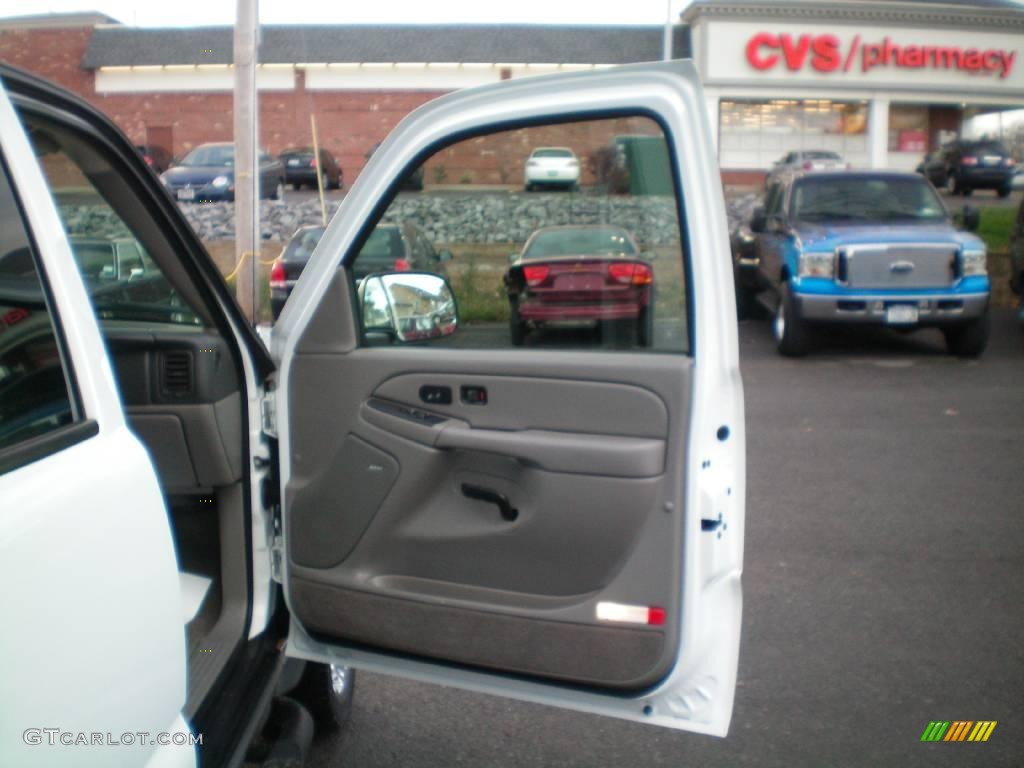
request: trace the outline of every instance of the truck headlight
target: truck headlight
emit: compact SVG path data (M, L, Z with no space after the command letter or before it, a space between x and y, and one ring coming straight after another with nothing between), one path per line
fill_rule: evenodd
M221 188L226 187L229 183L229 177L222 175L214 178L211 185L217 188Z
M799 259L799 276L804 277L814 277L833 278L835 273L835 261L833 252L811 252L807 253L801 253Z
M961 255L961 274L965 277L970 276L987 275L986 252L983 250L964 250Z

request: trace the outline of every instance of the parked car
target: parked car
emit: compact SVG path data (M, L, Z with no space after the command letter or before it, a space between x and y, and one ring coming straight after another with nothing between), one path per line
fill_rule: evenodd
M418 227L410 223L400 225L392 224L377 225L362 248L353 272L357 282L371 273L417 271L438 272L451 257L450 251L438 252ZM323 226L305 226L296 231L280 256L272 265L270 279L272 313L275 319L279 316L287 299L325 230Z
M653 334L653 270L649 258L645 258L631 234L623 228L603 225L567 225L541 228L533 233L519 253L514 254L504 280L509 303L509 321L512 344L522 345L530 328L554 322L578 322L592 324L615 322L629 325L639 346L651 346Z
M947 185L948 179L945 161L942 150L936 150L926 154L914 171L926 177L932 184L941 189Z
M180 163L161 174L160 178L164 185L177 200L187 202L210 201L233 201L235 197L235 151L233 143L209 143L200 145L187 154ZM259 156L259 196L276 200L282 198L284 186L284 170L282 164L260 149Z
M285 182L291 185L293 189L297 190L306 185L317 189L317 162L311 147L286 150L279 155L279 159L284 167L285 177ZM319 151L319 164L325 189L336 190L343 186L343 171L332 154L322 147Z
M7 65L0 65L0 250L21 264L0 275L0 556L2 636L6 706L0 722L0 764L7 766L240 765L260 729L272 747L310 742L305 698L282 697L310 680L323 698L344 703L350 666L668 728L725 736L731 719L740 646L745 482L743 395L729 289L725 213L697 70L686 60L533 78L448 94L403 120L376 169L359 181L327 229L281 321L260 338L186 218L115 124L84 100ZM711 191L697 207L678 204L681 231L699 233L700 244L685 253L698 303L685 329L693 345L676 354L533 354L499 348L462 348L458 313L447 280L436 274L390 271L364 289L401 313L380 312L369 329L347 270L414 163L459 139L507 131L510 118L564 133L595 113L642 115L669 126L679 188ZM136 238L184 311L149 318L134 298L113 294L99 318L66 235L73 212L53 203L63 185L86 190L97 206L96 232L113 226ZM276 764L299 762L288 753L272 755Z
M791 356L803 355L810 349L813 327L818 323L875 324L906 330L929 326L941 328L950 352L964 356L978 356L985 350L989 329L989 282L984 241L955 227L952 218L932 186L918 174L877 171L852 171L839 173L799 173L769 188L764 206L755 211L749 226L756 239L754 252L737 248L737 284L743 306L759 294L771 301L775 309L773 330L780 353ZM977 228L977 210L965 209L966 228Z
M580 179L580 166L578 158L571 149L562 147L541 147L533 150L525 163L524 174L525 190L529 192L539 188L550 187L578 188Z
M944 188L953 194L971 195L975 189L994 189L1000 197L1007 197L1011 192L1016 163L1003 144L992 140L972 140L958 139L946 145L937 153L928 155L919 167L936 187Z
M303 226L298 229L289 240L282 253L272 264L269 280L270 284L272 314L276 321L300 274L305 267L312 253L326 229L324 226Z
M1024 165L1016 164L1014 173L1010 183L1011 190L1024 190Z
M155 173L159 174L170 168L173 163L173 155L166 149L157 145L136 145L136 149L138 150L144 161Z
M849 165L837 152L825 150L800 150L789 152L774 164L766 182L767 185L787 174L797 171L830 171L848 169Z

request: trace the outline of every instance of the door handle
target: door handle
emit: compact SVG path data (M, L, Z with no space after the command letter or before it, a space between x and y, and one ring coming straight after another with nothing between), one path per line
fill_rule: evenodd
M494 491L480 486L464 483L461 487L463 495L471 499L492 503L498 506L502 518L508 521L513 521L517 519L518 515L518 510L511 505L507 497Z

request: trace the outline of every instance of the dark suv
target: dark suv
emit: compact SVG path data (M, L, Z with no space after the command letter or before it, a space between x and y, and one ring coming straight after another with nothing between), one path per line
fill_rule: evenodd
M371 273L394 271L441 271L441 263L449 261L453 256L446 250L439 252L416 225L407 222L400 224L381 224L376 227L363 246L352 274L358 282ZM271 302L273 318L277 319L295 284L326 229L322 226L302 226L293 235L280 257L274 261L270 275Z
M284 168L285 182L297 190L305 185L313 188L317 188L317 165L313 148L287 149L280 154L279 158ZM319 165L322 175L324 188L332 190L341 189L344 183L343 170L332 154L322 147L319 151Z
M976 189L994 189L1001 198L1010 194L1015 162L1005 147L1001 143L991 140L957 140L943 147L938 158L942 169L926 169L927 174L938 186L944 186L952 193L968 196Z

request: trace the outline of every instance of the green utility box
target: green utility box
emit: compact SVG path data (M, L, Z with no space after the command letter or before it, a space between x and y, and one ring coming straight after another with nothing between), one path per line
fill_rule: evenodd
M659 195L670 196L674 194L673 182L669 159L667 144L664 138L660 136L627 135L614 137L613 141L629 175L629 193L634 196L645 195Z

